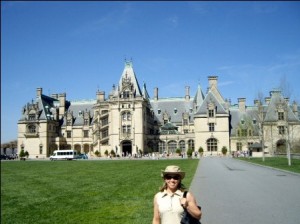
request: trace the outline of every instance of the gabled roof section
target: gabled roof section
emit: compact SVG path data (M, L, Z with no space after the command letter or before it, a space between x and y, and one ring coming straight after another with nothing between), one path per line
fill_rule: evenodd
M96 100L82 100L78 101L70 101L70 105L68 109L68 112L72 112L74 117L74 121L73 126L82 126L84 123L84 118L83 116L84 112L89 112L91 116L91 121L93 118L94 110L93 108L96 102ZM63 126L66 125L66 121L64 118L64 121Z
M271 97L268 107L267 105L267 110L265 115L264 122L274 122L278 121L278 108L282 107L284 108L285 107L287 111L288 117L287 116L288 122L295 122L299 121L298 117L294 114L291 108L286 101L282 95L281 91L279 90L274 89L274 90L270 92Z
M210 89L206 96L202 104L199 108L196 114L200 115L201 114L206 114L207 112L207 105L211 103L214 103L217 109L216 112L216 114L227 114L227 113L221 102L218 99Z
M123 88L123 80L127 80L131 82L133 84L133 88L135 92L135 96L140 97L142 96L142 92L141 90L138 82L134 71L133 68L132 61L125 61L125 65L121 78L120 77L118 89L120 92Z
M47 96L42 94L40 99L37 99L38 103L39 103L39 107L41 110L40 119L43 120L54 120L54 116L53 111L55 107L54 104L54 102L58 102L58 100Z

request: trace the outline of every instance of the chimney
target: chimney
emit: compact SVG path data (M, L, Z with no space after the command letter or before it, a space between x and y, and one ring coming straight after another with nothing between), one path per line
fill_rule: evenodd
M154 100L158 100L158 88L156 86L154 89Z
M295 100L293 103L293 112L298 118L298 106Z
M291 100L287 97L288 98L284 98L287 104L288 106L289 104L289 100Z
M38 99L39 98L40 100L42 93L42 88L37 88L36 93L37 94L36 98Z
M51 94L51 97L55 99L58 99L58 94Z
M218 76L209 76L208 79L209 83L209 87L210 89L214 86L216 89L217 87Z
M105 98L105 92L103 91L97 91L96 95L97 97L97 101L100 102L104 102Z
M272 98L269 97L265 97L265 102L268 106L270 102L270 100Z
M185 88L185 100L188 101L190 100L190 88L191 87L187 86Z
M62 93L64 94L59 94L59 117L60 119L64 116L65 110L66 97L66 93Z
M238 98L238 101L239 111L244 113L246 110L246 104L245 106L246 99L244 98Z

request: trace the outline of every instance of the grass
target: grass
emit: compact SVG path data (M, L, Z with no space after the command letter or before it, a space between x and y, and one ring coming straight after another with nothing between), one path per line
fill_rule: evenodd
M291 162L291 166L288 166L288 162L287 158L273 157L265 157L265 161L263 163L262 158L240 158L242 157L238 158L238 159L253 163L262 165L275 168L284 170L297 173L300 173L300 160L298 159L292 159Z
M160 176L161 170L168 165L178 165L187 173L183 183L189 187L198 164L199 160L177 160L146 160L76 161L7 161L1 162L1 223L9 224L44 223L70 223L74 224L78 223L82 224L86 223L125 224L146 224L151 223L153 214L153 198L158 189L164 183Z

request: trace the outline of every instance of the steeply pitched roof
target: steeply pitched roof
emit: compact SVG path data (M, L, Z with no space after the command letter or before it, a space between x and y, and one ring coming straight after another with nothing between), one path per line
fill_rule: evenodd
M217 109L216 110L216 114L227 114L226 110L225 109L221 103L216 97L212 91L209 91L204 99L202 104L201 105L198 109L196 113L197 115L206 114L207 112L207 105L212 102L213 103L214 103Z
M267 110L265 115L264 122L274 122L278 121L278 107L282 106L284 108L287 110L288 117L287 118L289 122L295 122L299 121L299 120L295 114L293 112L291 108L286 102L280 91L276 90L272 90L274 91L271 91L271 97L268 107L267 105Z
M131 81L132 84L133 82L133 87L135 91L135 95L138 97L140 97L142 96L142 92L140 88L139 84L134 71L133 68L132 62L131 61L127 61L126 60L125 65L123 72L119 81L118 90L122 90L123 86L123 79L127 79ZM117 92L119 91L115 91L115 94L119 93Z
M199 84L197 90L197 91L194 98L194 101L193 101L196 106L199 107L203 102L204 98L205 98L203 93L202 90L201 86Z

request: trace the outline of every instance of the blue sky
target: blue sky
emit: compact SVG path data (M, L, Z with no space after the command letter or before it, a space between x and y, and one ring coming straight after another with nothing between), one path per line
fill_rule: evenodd
M87 2L81 1L51 2L1 1L1 142L17 139L17 124L23 106L36 97L36 87L43 87L43 94L66 93L68 100L95 99L97 89L105 91L107 97L113 84L117 84L123 70L125 58L133 60L133 66L140 84L146 83L149 95L153 98L153 88L159 87L159 97L183 97L185 93L185 86L190 86L190 94L194 95L199 83L205 92L208 84L207 77L211 75L217 75L219 89L224 98L231 99L232 103L237 103L237 98L245 97L247 105L253 105L253 101L261 92L265 98L273 88L284 86L289 97L300 104L300 2L201 2L185 2L181 1L171 2Z

